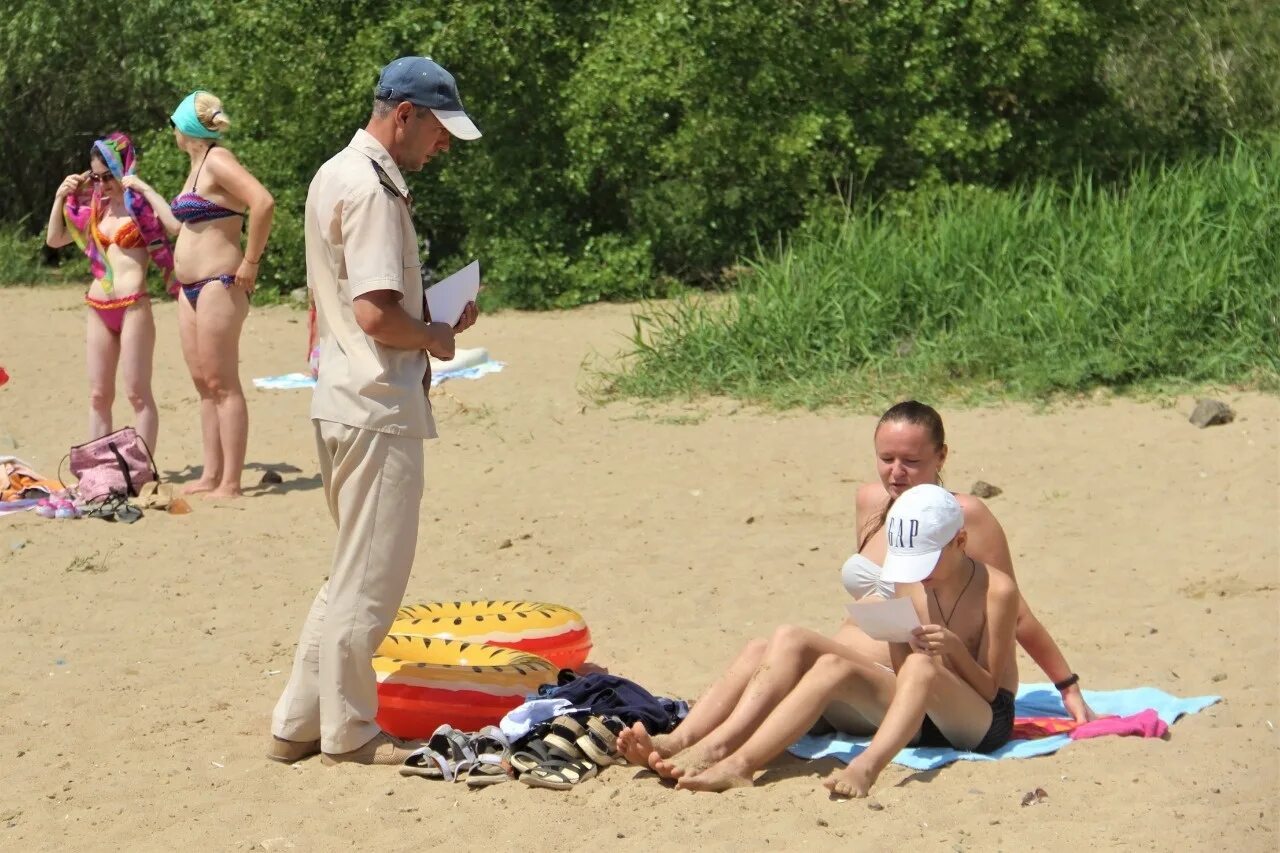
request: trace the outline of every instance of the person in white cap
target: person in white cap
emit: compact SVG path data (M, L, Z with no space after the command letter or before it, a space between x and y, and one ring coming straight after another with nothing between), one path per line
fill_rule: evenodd
M432 321L427 313L409 192L402 173L420 170L431 157L450 149L450 135L471 140L481 135L462 107L453 75L427 57L403 57L384 67L375 90L372 116L345 148L322 166L310 185L304 214L308 284L316 306L320 343L320 367L311 407L324 490L337 531L333 563L303 625L290 678L274 710L268 758L288 763L323 752L323 763L400 764L417 745L384 734L375 720L378 708L377 681L370 659L388 631L406 587L415 554L424 481L423 440L437 437L429 400L430 375L429 354L445 361L453 357L455 336L475 323L476 307L469 304L456 325Z
M890 643L893 670L844 654L823 654L742 746L714 765L695 773L675 772L679 788L714 792L752 784L753 775L823 718L839 722L838 729L853 734L874 734L870 746L846 767L831 774L823 785L839 796L865 796L885 766L900 749L911 744L990 752L1006 744L1011 736L1016 688L1015 635L1019 596L1015 583L1003 573L991 571L965 553L964 513L954 495L938 485L925 484L908 489L895 502L886 519L888 549L883 570L885 580L895 584L895 595L912 599L923 626L915 628L908 643Z
M698 700L674 732L651 736L639 722L619 735L617 747L631 761L668 777L676 767L682 772L701 769L729 755L744 742L822 654L841 654L888 666L891 662L887 643L873 639L847 619L831 637L798 624L778 626L769 637L751 639ZM858 487L856 505L857 552L842 566L841 581L853 599L894 597L893 585L883 580L880 569L889 545L885 525L889 509L901 494L915 485L941 482L941 471L949 453L941 414L924 403L908 399L893 406L880 417L873 435L878 480ZM1022 597L1015 631L1019 643L1059 690L1065 711L1077 722L1086 722L1096 717L1082 696L1079 677L1071 669L1064 654ZM965 516L966 552L980 563L1015 580L1009 544L1001 524L982 500L968 494L955 494ZM772 673L766 683L756 677L760 671ZM831 724L824 721L821 727L829 732Z

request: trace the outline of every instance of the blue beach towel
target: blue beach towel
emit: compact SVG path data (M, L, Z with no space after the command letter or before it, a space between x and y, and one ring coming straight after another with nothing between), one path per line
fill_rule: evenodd
M278 376L257 378L253 380L255 388L267 390L285 390L311 388L315 387L316 381L308 373L292 373ZM479 364L457 370L436 372L432 376L432 388L450 379L476 379L489 374L501 372L506 363L490 360Z
M1180 699L1150 686L1114 691L1082 691L1086 702L1100 715L1129 716L1151 708L1167 724L1171 724L1184 715L1197 713L1222 699L1218 695ZM1008 758L1027 758L1055 753L1071 742L1068 734L1060 734L1033 740L1014 740L988 755L946 748L906 747L895 756L893 762L917 770L937 769L959 760L987 761ZM846 763L866 748L871 739L835 733L830 735L806 736L788 749L792 754L805 759L832 757ZM1057 691L1049 684L1027 684L1020 687L1016 700L1015 717L1068 717Z

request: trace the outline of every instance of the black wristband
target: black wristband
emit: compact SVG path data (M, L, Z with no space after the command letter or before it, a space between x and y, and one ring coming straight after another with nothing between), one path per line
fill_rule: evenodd
M1067 678L1054 684L1054 687L1060 692L1061 692L1075 685L1079 682L1079 678L1078 674L1073 673Z

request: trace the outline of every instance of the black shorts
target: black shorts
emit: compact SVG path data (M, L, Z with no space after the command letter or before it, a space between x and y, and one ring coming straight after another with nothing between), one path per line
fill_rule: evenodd
M999 688L996 696L990 704L992 712L992 723L980 743L971 750L978 753L989 753L1005 745L1011 738L1014 721L1014 695L1006 689ZM956 749L964 749L951 744L926 714L921 729L920 737L914 746L925 747L948 747Z

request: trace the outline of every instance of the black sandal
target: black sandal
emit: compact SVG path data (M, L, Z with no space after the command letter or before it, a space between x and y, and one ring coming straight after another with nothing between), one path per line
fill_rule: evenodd
M549 747L560 753L562 757L572 760L581 760L587 757L578 745L578 740L587 735L587 730L576 720L570 716L566 715L554 718L550 724L550 729L542 739Z
M624 722L616 716L593 716L586 719L586 733L576 740L576 745L588 758L600 767L616 764L624 764L627 760L617 751L617 738L625 726Z
M511 753L508 760L510 765L517 774L528 772L545 762L554 758L551 748L540 738L535 737L522 740Z
M521 774L518 780L529 786L561 790L566 790L597 775L598 767L589 761L552 758Z
M573 762L585 761L586 757L572 740L566 738L567 730L559 726L553 728L552 724L544 723L535 728L515 745L508 762L517 774L523 774L543 765L547 762L559 760Z

